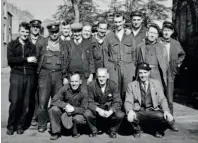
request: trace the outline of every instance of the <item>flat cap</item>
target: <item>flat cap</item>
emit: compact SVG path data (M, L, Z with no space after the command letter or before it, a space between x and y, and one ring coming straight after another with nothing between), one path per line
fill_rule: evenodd
M163 24L163 29L164 27L169 28L173 30L174 30L174 26L172 22L168 21L164 21Z
M158 33L160 32L160 26L159 28L158 24L154 23L150 23L148 26L148 28L152 27L156 29L157 29Z
M138 11L133 11L130 16L133 17L134 16L138 16L142 17L143 16L142 12Z
M71 25L71 29L74 30L82 30L83 25L80 23L74 23L72 24Z
M35 19L33 20L32 20L29 22L31 26L34 26L41 27L41 23L43 23L39 20Z
M143 63L139 63L138 66L138 70L141 70L139 69L150 71L151 69L148 63L142 62Z
M54 23L49 23L51 24L47 25L47 29L51 32L59 31L59 23L57 22L52 22Z

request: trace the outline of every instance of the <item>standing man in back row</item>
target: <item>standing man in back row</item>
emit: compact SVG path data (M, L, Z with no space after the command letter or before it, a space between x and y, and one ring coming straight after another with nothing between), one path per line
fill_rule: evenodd
M105 42L105 53L107 56L105 60L105 66L109 71L111 81L112 80L116 82L122 98L123 101L124 99L124 94L126 85L130 82L133 81L135 74L135 42L134 38L132 34L128 35L125 34L124 26L125 22L125 18L123 14L124 13L116 13L114 16L114 20L115 30L111 31L106 37Z

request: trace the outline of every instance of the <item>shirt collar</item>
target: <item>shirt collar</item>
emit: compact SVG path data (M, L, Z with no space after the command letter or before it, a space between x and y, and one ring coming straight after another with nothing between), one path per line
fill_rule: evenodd
M84 39L81 37L82 38L78 39L78 42L75 38L74 41L78 46L82 41Z
M65 37L67 36L62 35L60 36L61 40L66 41L67 41L71 40L71 37L69 36Z
M101 37L100 39L97 33L95 37L98 42L98 43L102 44L104 42L105 36L101 39Z
M77 90L73 90L69 84L69 88L68 89L70 93L77 93L81 92L81 84Z

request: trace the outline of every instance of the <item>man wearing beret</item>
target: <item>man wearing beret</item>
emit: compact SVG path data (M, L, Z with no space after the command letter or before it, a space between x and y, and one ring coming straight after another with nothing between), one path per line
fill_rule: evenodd
M109 33L108 34L105 39L105 55L107 55L106 59L104 61L104 65L109 71L111 80L115 81L118 86L118 90L120 91L121 97L123 100L124 98L124 94L126 85L130 82L133 81L135 74L135 68L136 70L135 63L135 46L135 40L132 34L128 35L127 36L124 29L125 19L123 13L115 13L114 17L114 21L115 29L113 30Z
M64 41L60 40L59 37L59 23L52 23L47 26L49 33L49 37L48 37L43 40L39 42L39 50L40 48L39 56L38 61L39 59L38 67L37 71L39 75L38 81L39 91L39 99L38 120L38 131L40 132L44 132L47 128L47 124L48 114L47 110L48 104L50 97L52 98L62 86L63 80L65 76L69 59L69 52Z
M82 80L82 86L83 90L87 91L87 84L91 82L93 79L93 75L95 72L95 66L93 58L92 47L92 41L88 39L84 39L82 36L82 24L80 23L73 23L71 26L73 37L73 39L68 42L67 43L66 45L69 50L70 56L69 55L70 59L68 69L68 73L71 72L79 72L81 76ZM65 80L65 84L68 81L66 76Z
M39 41L44 39L44 37L40 35L41 29L42 27L41 26L42 22L39 20L35 20L37 19L30 21L30 26L31 26L30 30L30 34L29 39L35 46L36 44L36 48L37 56L38 58L39 52L38 54L39 50L38 48L40 47L38 45ZM37 117L38 101L37 89L38 79L37 81L38 77L36 77L35 82L36 86L35 87L34 93L32 94L35 94L35 98L30 101L32 101L31 104L32 104L31 106L32 108L30 110L30 114L34 113L31 124L32 126L36 126L37 124ZM33 115L30 115L30 119L32 116Z
M49 114L51 126L51 130L52 134L50 139L52 140L56 140L61 134L61 124L67 129L71 129L72 127L73 137L79 137L80 135L78 132L78 125L86 122L85 118L83 116L84 111L87 109L88 103L87 95L82 89L81 85L82 81L79 73L77 72L71 72L73 73L69 73L69 84L65 84L58 92L53 98L51 104L52 105L50 109L49 110ZM71 120L71 122L68 121Z
M167 70L166 55L165 48L163 44L157 39L160 31L160 29L158 25L154 23L152 23L148 25L147 36L145 40L141 41L143 42L139 44L136 49L136 56L137 64L143 62L144 62L148 63L151 69L150 73L150 77L154 79L157 79L159 82L163 87L164 91L165 91L167 84L167 76L166 72Z
M170 110L173 115L173 97L174 85L174 81L175 77L178 72L181 65L185 57L185 53L181 46L179 42L171 38L171 36L174 32L174 26L171 22L167 21L164 21L163 26L162 32L163 36L161 39L162 43L165 45L167 54L167 62L168 66L167 79L167 85L166 94Z
M146 131L152 134L156 137L160 138L164 135L164 131L168 128L170 128L174 122L173 116L171 114L168 105L167 100L164 94L163 89L159 81L151 78L149 78L150 72L151 69L149 64L145 63L140 63L138 66L138 78L137 80L130 83L128 85L126 92L126 96L125 100L124 105L126 111L127 117L128 122L131 124L135 132L134 133L134 137L140 137L141 133L141 130Z
M71 28L70 24L68 20L63 20L65 21L61 21L60 26L61 36L60 34L60 39L64 41L70 41L71 39Z
M135 38L136 45L140 44L141 43L144 38L145 40L146 34L146 28L143 24L143 14L139 11L135 11L131 13L131 21L132 27L131 31L133 35Z
M25 124L27 120L27 116L29 113L29 108L31 103L31 99L34 98L33 90L35 89L34 87L37 64L36 51L36 46L29 41L28 38L30 30L30 26L29 23L23 22L21 22L19 26L19 36L16 40L12 40L12 41L8 43L7 50L7 56L8 64L11 69L10 75L9 102L10 100L9 115L7 129L7 134L12 136L15 130L18 134L23 134L24 132Z
M116 138L116 133L117 133L122 120L124 116L124 114L121 110L122 105L122 101L120 96L120 92L118 90L117 84L113 81L109 79L109 74L106 68L98 68L97 71L97 79L93 80L88 86L88 97L89 103L88 107L89 109L85 111L84 116L86 119L88 124L91 131L90 137L93 137L97 135L98 129L105 131L107 130L111 138Z

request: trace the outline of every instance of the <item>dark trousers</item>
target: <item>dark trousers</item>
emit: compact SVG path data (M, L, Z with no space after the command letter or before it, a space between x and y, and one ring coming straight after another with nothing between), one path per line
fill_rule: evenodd
M9 98L10 105L9 110L9 115L7 128L10 129L22 129L24 128L27 117L29 111L32 93L34 88L34 85L35 75L20 75L11 73L10 77L10 81Z
M138 111L137 113L136 111L137 119L133 122L131 124L135 132L140 132L138 131L143 130L147 132L153 133L158 132L164 132L168 127L168 122L164 119L164 115L162 111Z
M61 131L62 123L65 121L62 121L61 116L63 115L64 111L58 107L57 106L53 106L49 109L48 113L49 111L49 116L51 125L51 129L52 133L60 133ZM84 119L83 115L76 114L76 116L75 114L72 118L73 124L73 135L76 135L78 132L78 128L77 130L78 124L85 124L86 122L85 117Z
M62 86L62 76L61 71L57 71L53 72L46 70L41 69L40 73L39 74L38 83L39 97L38 117L38 128L42 128L46 129L47 128L48 114L48 104L50 97L53 98L53 97L58 91Z
M166 94L167 100L171 114L173 115L173 101L174 87L174 81L170 81L168 77L167 88Z
M119 129L121 122L124 116L124 113L121 111L117 111L117 112L112 114L109 118L104 118L100 116L95 112L93 112L90 110L86 110L84 114L84 116L87 122L92 133L97 131L97 128L103 129L105 128L106 130L106 128L111 132L117 133Z

